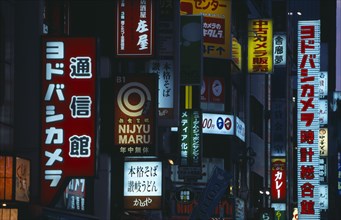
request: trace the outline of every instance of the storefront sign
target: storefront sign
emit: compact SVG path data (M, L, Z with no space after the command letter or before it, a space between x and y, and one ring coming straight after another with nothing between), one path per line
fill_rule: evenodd
M328 156L328 128L320 128L319 131L319 137L318 141L319 145L317 146L319 146L320 156Z
M328 164L327 162L328 158L326 157L320 157L319 162L319 173L320 183L327 183L328 179Z
M319 194L319 148L318 144L319 120L319 96L320 60L320 20L312 20L310 21L298 21L298 58L297 73L298 77L297 82L297 120L298 154L297 173L298 215L298 219L320 219Z
M225 79L222 77L209 77L205 76L202 82L201 87L201 109L204 110L209 111L220 112L224 111L225 107Z
M287 48L286 41L286 35L284 34L274 34L273 39L273 50L274 64L275 66L280 65L286 65L286 46Z
M236 65L239 69L240 71L242 68L242 56L241 45L235 37L233 37L232 40L232 59Z
M155 155L155 133L157 98L157 75L148 74L143 76L117 76L115 81L114 90L115 97L114 100L115 104L114 123L114 144L119 148L119 152L126 155Z
M153 55L154 39L153 40L154 32L154 23L153 16L154 18L153 0L118 0L116 6L117 10L116 11L116 54L119 56L149 56Z
M254 20L249 20L248 36L249 34L248 41L249 46L248 51L248 73L273 73L273 57L272 53L273 53L272 45L273 41L272 30L272 20L268 19L256 19Z
M327 125L328 123L328 100L326 99L319 99L319 119L320 127L323 127Z
M179 137L180 141L180 166L197 167L201 167L202 159L202 141L201 112L196 110L181 110L180 127Z
M286 200L286 181L287 183L286 176L286 164L285 159L276 158L271 160L271 198L272 202L281 202L279 201L285 202Z
M96 68L97 64L96 55L96 38L73 38L69 37L61 38L50 38L44 37L42 43L42 108L41 175L41 198L42 204L47 205L52 202L64 181L68 177L86 177L93 176L95 172L96 124Z
M71 179L69 183L64 192L64 204L67 210L75 210L84 212L86 209L86 180L84 179Z
M320 190L320 201L319 206L320 204L320 209L325 210L327 211L329 203L328 205L329 196L328 192L329 186L325 184L321 184L320 187L319 192Z
M161 209L162 187L162 162L158 161L126 161L124 164L124 205L125 209L137 210L152 209Z
M174 114L174 94L175 90L174 79L174 67L173 60L151 60L148 67L148 72L159 75L158 76L158 98L159 102L158 103L158 107L159 117L167 119L168 118L173 118Z
M236 120L236 136L241 140L244 142L245 142L245 123L240 119L238 119L240 118L236 116L235 118Z
M324 98L328 95L328 72L324 71L322 71L320 72L319 89L319 98L323 99Z
M230 115L216 114L207 113L203 113L202 116L202 132L206 134L211 134L230 135L234 135L234 128L235 124L234 120L234 116Z
M203 15L204 17L203 25L204 49L203 54L205 57L218 58L231 58L231 0L208 0L204 1L188 0L180 0L180 11L181 15Z
M287 141L286 136L287 132L286 130L287 126L286 113L286 109L282 107L285 106L285 100L283 99L279 99L275 98L272 100L271 107L271 156L276 157L285 157L287 148L286 147Z

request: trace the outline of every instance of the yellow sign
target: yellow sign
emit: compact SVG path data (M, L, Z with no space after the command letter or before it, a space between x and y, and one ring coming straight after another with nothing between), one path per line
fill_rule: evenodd
M239 69L240 71L242 67L241 47L241 46L237 39L234 36L232 39L232 59Z
M273 39L272 20L268 19L255 19L249 21L248 34L248 73L271 73L273 70L273 57L272 53L273 51L272 47Z
M180 0L180 15L203 15L203 38L204 46L203 53L204 57L217 58L231 59L231 20L231 0L208 0L204 1L190 0Z

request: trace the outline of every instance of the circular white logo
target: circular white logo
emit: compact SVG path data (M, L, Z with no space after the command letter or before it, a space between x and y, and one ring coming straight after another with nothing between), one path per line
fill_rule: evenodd
M151 100L151 96L150 92L146 86L138 82L130 82L123 86L119 91L117 97L117 102L120 109L123 113L129 116L136 117L141 115L144 109L144 108L146 101L150 102ZM138 95L139 99L137 103L131 103L130 97L135 96L133 95Z
M220 81L218 80L214 80L214 82L212 84L212 91L215 96L220 96L222 92L222 85Z

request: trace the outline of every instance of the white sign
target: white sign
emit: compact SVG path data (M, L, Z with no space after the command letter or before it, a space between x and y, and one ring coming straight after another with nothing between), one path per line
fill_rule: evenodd
M242 140L244 143L245 141L245 123L237 117L236 118L236 136Z
M326 99L319 99L319 120L320 126L327 125L328 123L328 100Z
M274 65L286 65L286 35L282 34L275 34L273 38L273 53Z
M230 135L234 135L234 116L230 115L218 114L202 113L202 133L207 134L211 134Z
M328 95L328 72L324 71L322 71L320 72L319 89L319 97L322 98L323 98Z
M125 162L124 167L124 196L162 196L162 162L158 161L135 161L133 162Z

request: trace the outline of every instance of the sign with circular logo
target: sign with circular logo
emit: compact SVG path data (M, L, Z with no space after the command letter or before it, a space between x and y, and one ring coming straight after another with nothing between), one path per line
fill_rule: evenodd
M217 119L217 123L216 121L218 129L222 129L224 126L224 121L222 117L218 117Z
M231 129L232 123L230 118L226 118L224 124L226 129L229 130Z

